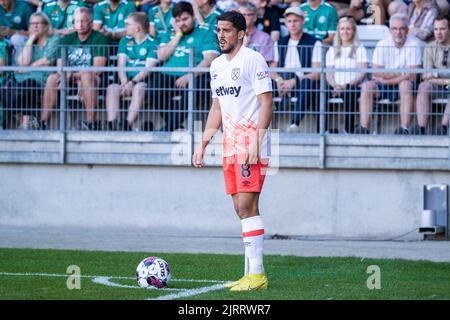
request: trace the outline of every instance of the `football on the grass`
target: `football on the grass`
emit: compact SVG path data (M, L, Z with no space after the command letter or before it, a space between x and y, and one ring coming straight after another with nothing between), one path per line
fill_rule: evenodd
M166 287L170 283L171 274L169 264L164 260L160 258L156 257L147 257L141 261L137 267L136 272L136 278L138 283L140 287L145 288L158 288L158 289Z

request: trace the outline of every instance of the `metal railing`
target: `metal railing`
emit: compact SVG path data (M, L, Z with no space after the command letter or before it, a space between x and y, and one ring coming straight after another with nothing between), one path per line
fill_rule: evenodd
M143 97L141 102L131 101L138 90L130 90L125 94L120 93L121 89L113 85L118 83L117 71L140 71L144 68L117 68L114 61L105 67L89 68L65 66L37 68L4 66L0 67L0 71L9 73L39 71L53 73L58 72L62 76L55 86L50 85L48 80L45 89L27 81L19 83L11 76L2 89L3 129L27 128L66 131L76 130L173 131L178 129L193 130L194 121L205 122L211 101L208 68L195 68L191 52L191 66L183 68L169 68L159 67L145 68L150 73L149 77L139 84ZM426 114L419 114L416 103L421 74L425 72L437 72L450 75L450 70L420 69L402 69L390 70L384 69L326 68L322 62L322 68L275 68L270 70L288 76L299 72L306 73L319 73L319 80L308 82L297 80L297 86L288 94L281 97L274 81L274 117L272 128L284 131L306 134L353 134L364 114L361 105L361 85L371 79L371 73L418 73L417 80L411 88L413 104L406 116L412 130L417 124L418 115L425 119L427 127L423 134L433 135L443 133L438 131L440 120L448 103L449 86L434 86L428 96L430 107ZM399 123L401 98L397 86L383 88L375 98L373 109L369 116L371 125L367 133L380 134L392 134ZM366 75L364 81L337 94L327 82L326 73L350 73L358 72ZM77 72L88 76L95 72L99 73L91 83L94 87L81 86L82 80L68 80L66 76ZM182 89L175 84L176 77L170 72L182 72L190 75L188 84ZM49 91L53 93L55 101L49 109L48 102ZM52 117L46 116L42 119L43 111L48 111ZM290 129L292 123L298 124L298 128ZM43 126L40 120L46 120L47 124ZM325 62L325 50L321 59ZM24 124L23 116L28 119Z
M0 151L0 162L14 162L101 163L188 164L195 143L204 127L211 103L208 68L195 68L191 58L190 67L180 68L153 67L149 68L120 68L113 66L87 68L66 66L36 68L12 66L1 66L0 72L35 71L58 72L62 75L59 85L53 87L58 99L45 128L41 127L42 104L38 106L30 105L27 110L15 105L3 105L3 134L0 130L0 141L8 142ZM400 121L399 100L387 101L377 98L370 116L370 135L351 132L360 122L360 88L352 88L349 94L353 107L347 108L343 96L333 96L326 79L327 72L362 72L366 74L364 81L369 80L374 72L418 73L435 72L450 74L450 70L420 69L405 69L391 70L383 69L327 68L322 64L322 68L301 68L302 73L317 72L320 78L310 89L294 88L289 96L281 97L277 94L274 81L274 115L271 128L277 132L277 140L281 166L292 167L395 168L447 169L450 157L449 136L444 137L437 130L448 102L448 88L441 87L428 97L432 108L427 112L428 120L425 140L413 135L392 136ZM129 95L108 97L108 92L117 82L117 71L140 71L144 69L152 74L142 85L144 96L143 104L130 117L132 99ZM98 94L89 110L79 89L79 83L66 81L66 74L74 72L92 73L97 72L104 74L93 88ZM179 161L173 161L173 150L154 144L142 149L141 143L153 141L170 144L178 142L187 146L182 146L184 157ZM167 84L169 72L181 72L189 74L189 81L185 88L174 88L174 84ZM29 144L33 141L52 141L58 143L58 148L40 152L38 144ZM17 97L25 99L33 88L29 86L17 86ZM299 68L272 68L271 71L281 73L297 73ZM310 96L305 101L307 108L295 108L299 98L306 93ZM417 111L414 107L409 113L411 129L417 122ZM298 130L286 130L297 115L300 120ZM131 154L121 150L124 143L136 143ZM27 130L19 130L24 113L29 116ZM108 101L119 102L113 99L120 99L117 110L108 106ZM25 151L17 152L21 147L11 145L19 141ZM418 86L412 90L416 105ZM9 92L2 88L2 102ZM424 149L435 152L425 157ZM103 149L98 147L98 142L107 143ZM86 124L89 120L94 120L91 128ZM45 88L41 89L40 94L45 95Z
M52 72L61 71L61 86L44 88L25 82L17 84L9 84L8 88L2 87L3 129L20 129L18 115L26 115L36 119L28 128L33 129L41 129L39 125L40 115L44 109L41 101L47 89L58 91L58 107L54 106L51 111L52 115L47 129L63 131L88 129L81 124L89 120L82 93L75 82L65 83L65 75L69 72L81 72L85 73L104 72L101 85L93 88L96 93L95 102L91 108L94 115L96 130L172 131L181 128L188 130L193 127L193 121L205 121L211 102L208 73L208 68L170 68L158 67L146 68L152 75L142 84L145 98L131 122L131 128L125 128L125 122L130 112L129 105L133 94L121 96L118 114L115 118L118 122L118 126L108 126L111 112L107 106L108 98L107 94L114 82L107 74L111 75L118 71L117 67L95 67L90 68L68 67L48 67L44 68L25 68L29 71L43 70ZM357 125L361 114L359 110L361 89L353 87L348 90L347 94L352 108L345 109L345 94L334 96L331 88L326 83L325 72L345 71L341 69L322 69L304 68L304 72L320 72L320 80L316 81L307 91L299 88L293 89L290 95L281 98L274 87L274 119L272 128L283 130L290 125L292 119L296 116L300 119L298 132L306 134L345 133L353 133L353 126ZM372 119L371 134L393 134L392 126L398 126L400 96L397 88L393 87L387 89L388 97L375 99L374 109L371 115ZM425 114L428 118L428 129L425 134L437 134L436 127L449 100L449 86L439 86L431 89L428 96L431 109ZM181 70L192 75L187 88L174 88L174 78L163 73ZM412 127L417 121L417 114L416 104L419 81L411 91L414 101L414 108L408 113ZM377 73L387 72L416 73L437 71L433 69L411 69L389 70L376 70ZM10 71L14 72L26 69L22 67L0 67L0 71ZM296 70L287 68L274 68L270 71L288 72ZM295 108L303 96L305 108ZM371 68L359 70L368 74L376 71ZM123 68L128 71L139 71L143 68ZM450 73L450 70L440 70L441 73ZM200 71L203 75L194 77Z

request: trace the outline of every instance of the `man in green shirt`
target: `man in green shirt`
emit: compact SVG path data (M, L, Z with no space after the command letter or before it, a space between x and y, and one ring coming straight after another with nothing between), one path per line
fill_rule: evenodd
M33 12L30 6L25 1L15 0L2 0L0 3L0 38L6 38L9 44L14 45L14 54L12 64L16 65L16 56L25 43L29 33L28 30L30 16Z
M206 26L195 26L195 21L193 9L191 4L187 2L181 1L176 4L173 10L175 34L172 38L160 45L157 52L159 60L163 63L163 67L189 67L189 59L190 49L194 47L194 66L199 67L209 67L211 63L219 54L219 49L216 35ZM154 78L151 86L151 90L161 90L157 88L169 88L174 90L157 91L158 98L162 95L162 103L161 108L171 109L172 96L182 96L180 108L187 109L185 103L187 99L189 77L189 73L178 71L166 71ZM162 129L165 131L172 131L181 127L184 116L180 111L176 112L164 112L166 126ZM200 91L209 85L208 74L195 73L195 90Z
M160 0L160 4L152 7L148 10L148 16L150 27L149 31L150 35L160 42L162 38L166 37L171 35L173 31L173 26L172 22L173 16L173 7L172 0Z
M33 12L31 8L25 1L15 0L4 0L0 2L0 32L1 36L11 36L17 33L28 36L28 32L23 32L28 30L28 24L30 16Z
M101 33L92 29L92 11L88 8L84 7L80 7L76 9L74 16L75 24L75 32L64 37L61 41L61 45L67 52L67 65L77 67L102 67L106 66L108 54L109 40ZM98 93L97 89L102 85L101 76L104 75L100 72L78 71L79 72L67 73L67 85L73 84L78 86L78 95L85 106L87 113L86 121L82 121L80 124L81 129L88 130L95 130L94 119L94 110L98 103ZM61 74L57 73L49 76L47 80L46 87L44 92L43 107L50 110L56 106ZM57 52L57 65L61 66L61 51Z
M205 25L215 32L217 25L217 17L223 13L223 12L218 9L215 5L215 0L193 0L192 2L195 16L197 20L200 25Z
M119 46L118 56L118 67L154 67L159 63L156 54L157 46L154 39L148 33L148 27L149 23L146 13L142 12L134 12L129 15L125 24L127 35L121 39ZM131 96L132 99L129 106L127 119L123 129L130 131L136 119L143 104L147 86L147 82L150 72L145 70L139 71L124 71L120 70L118 73L120 84L115 83L108 86L107 91L106 102L108 126L109 130L117 130L119 126L118 118L120 105L120 96Z
M326 2L321 0L309 0L300 6L300 8L303 12L304 16L304 24L303 31L314 36L322 41L323 43L331 45L333 41L334 36L336 32L338 20L338 16L336 10L333 6Z
M119 41L125 34L125 21L131 12L135 12L136 8L134 2L125 0L105 0L98 3L94 6L94 20L93 29L102 32L106 36L111 38L115 42Z
M74 0L52 0L52 1L45 3L42 10L49 18L53 27L55 34L62 36L66 35L70 33L74 32L74 13L77 7L85 6L82 1Z

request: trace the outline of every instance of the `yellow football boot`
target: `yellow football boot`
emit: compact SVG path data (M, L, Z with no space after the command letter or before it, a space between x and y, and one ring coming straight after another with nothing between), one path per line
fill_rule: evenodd
M249 291L267 289L268 287L268 280L266 275L263 271L263 273L257 274L249 274L246 276L237 281L238 283L234 286L230 288L230 291Z
M239 279L239 280L227 282L224 286L226 287L224 288L229 288L229 289L235 286L241 281L248 276L246 275L245 275Z

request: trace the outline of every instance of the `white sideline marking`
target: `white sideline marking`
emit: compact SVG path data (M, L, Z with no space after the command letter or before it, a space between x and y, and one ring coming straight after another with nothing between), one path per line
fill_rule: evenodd
M218 284L211 286L192 289L190 289L180 292L181 293L172 294L161 296L154 298L149 298L145 300L171 300L186 297L193 296L213 291L223 289L225 284L221 283L223 284Z
M134 285L129 285L119 284L111 281L109 280L117 277L111 277L101 276L99 277L93 277L92 282L99 284L108 286L113 287L127 288L134 289L142 289L141 287ZM152 290L171 291L181 291L186 289L168 288L158 289L154 287L149 287L148 290Z
M178 293L160 296L156 298L149 298L145 300L170 300L197 295L217 290L223 289L225 284L227 281L220 280L194 279L173 279L170 281L179 282L188 282L211 283L216 283L215 285L191 289L187 289L179 288L181 289L173 288L156 289L154 290L169 291L182 291ZM112 282L110 279L136 279L133 277L124 277L85 275L80 275L81 278L86 278L90 279L95 283L108 286L125 288L142 289L138 286L125 285ZM54 277L66 277L71 276L68 274L58 274L36 273L22 273L0 272L0 276L9 276Z
M58 277L67 277L71 275L69 274L58 274L36 273L18 273L4 272L0 272L0 275L19 276L35 276ZM209 283L213 283L228 282L224 280L220 280L198 279L187 279L178 278L174 279L171 279L171 282L188 282ZM131 279L135 279L135 277L112 276L108 276L88 275L80 275L80 277L85 278L107 277L117 279L125 279L123 280Z

